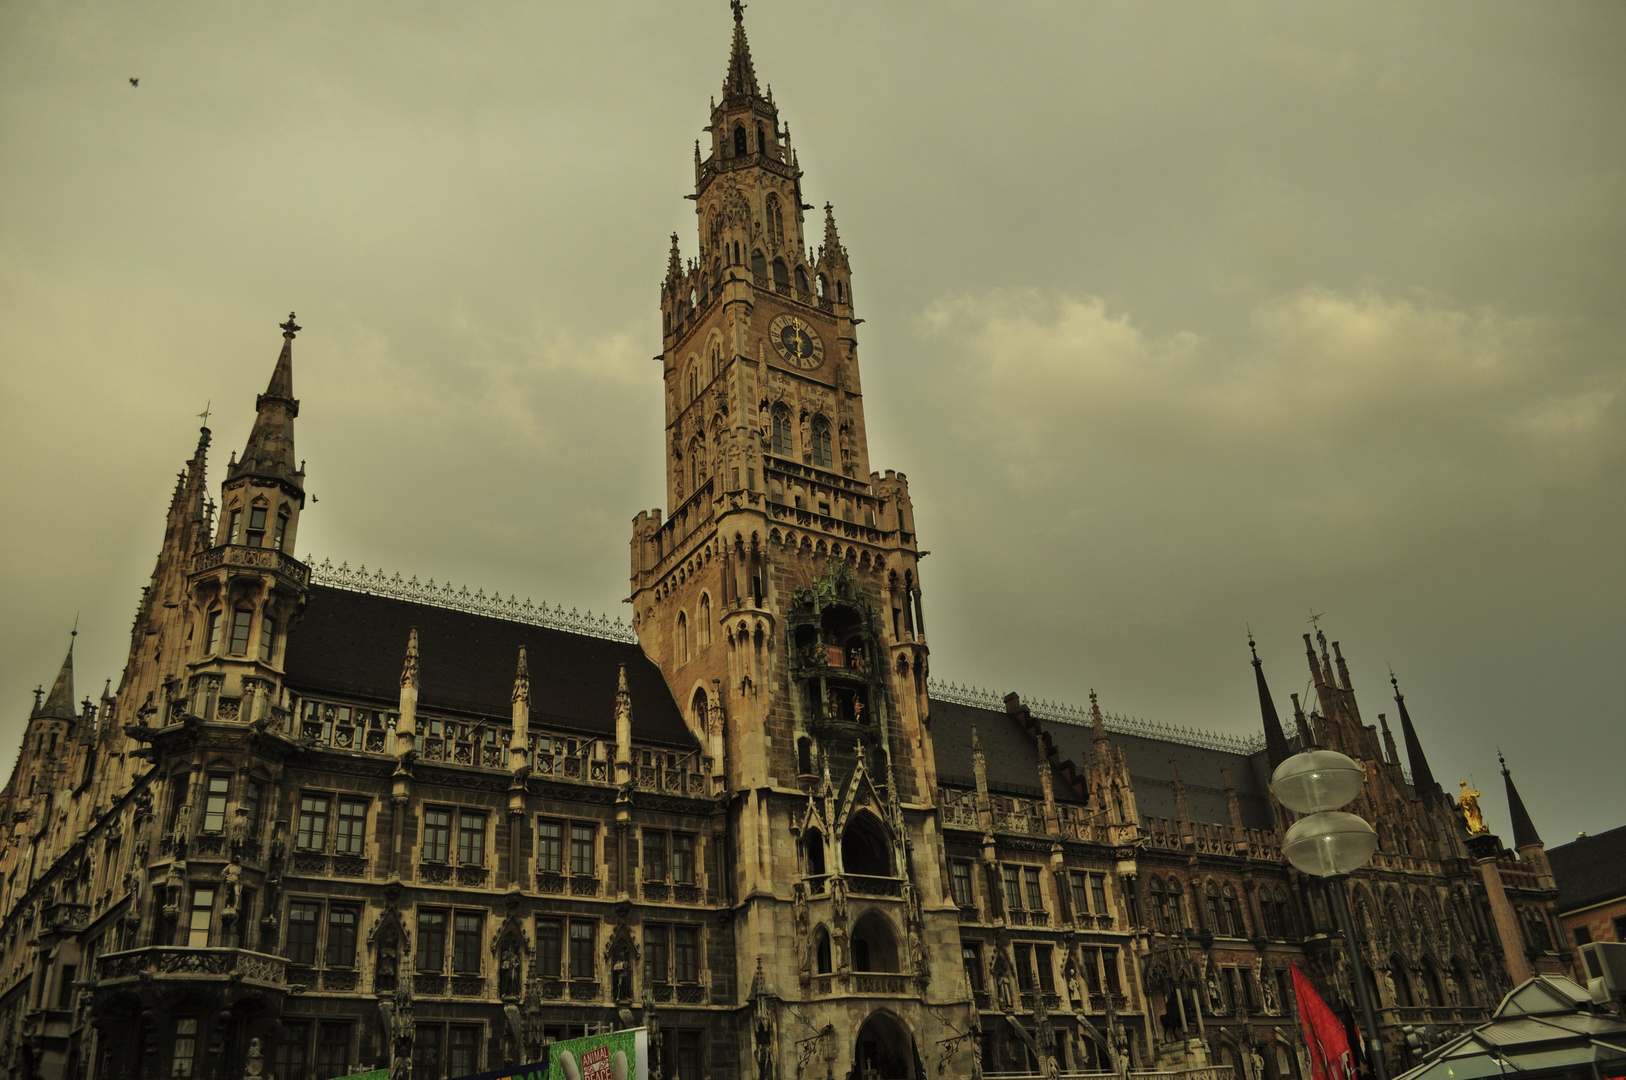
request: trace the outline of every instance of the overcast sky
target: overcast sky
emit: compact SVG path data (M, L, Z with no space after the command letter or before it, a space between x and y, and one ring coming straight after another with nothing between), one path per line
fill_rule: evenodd
M755 60L799 148L807 202L832 201L854 269L873 464L907 472L917 511L934 676L1027 696L1082 702L1093 686L1108 709L1174 724L1251 734L1259 724L1244 629L1252 625L1280 708L1307 680L1301 637L1312 606L1348 657L1367 720L1386 710L1392 663L1441 782L1476 776L1492 827L1511 840L1495 759L1500 745L1548 845L1626 823L1621 653L1626 646L1626 122L1626 5L1596 4L755 3L746 14ZM80 694L119 674L172 489L206 403L214 407L211 485L243 441L293 308L299 449L310 475L297 552L624 615L631 517L663 500L658 289L672 230L694 254L693 147L723 78L731 22L726 4L46 4L0 5L0 538L6 617L0 625L0 744L16 743L37 683L51 683L78 612Z

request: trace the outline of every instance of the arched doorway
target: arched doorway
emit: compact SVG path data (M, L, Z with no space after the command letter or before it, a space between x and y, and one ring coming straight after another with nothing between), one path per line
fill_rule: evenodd
M849 1080L913 1080L916 1074L914 1063L916 1053L913 1038L905 1026L892 1013L878 1012L869 1017L859 1030L854 1046L853 1066L848 1075Z
M893 973L901 971L898 943L892 925L884 915L877 911L871 911L858 920L851 933L852 949L852 967L855 972L872 972Z

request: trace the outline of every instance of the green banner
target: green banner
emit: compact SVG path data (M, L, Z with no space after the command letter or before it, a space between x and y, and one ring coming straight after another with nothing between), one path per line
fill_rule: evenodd
M646 1028L637 1028L553 1043L550 1049L550 1067L545 1080L648 1080L648 1034Z

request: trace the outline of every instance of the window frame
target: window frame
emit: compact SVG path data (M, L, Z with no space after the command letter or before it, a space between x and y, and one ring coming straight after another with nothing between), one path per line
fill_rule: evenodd
M482 867L486 865L486 850L488 838L489 815L485 811L460 808L457 813L457 850L458 864L463 866ZM478 835L477 845L471 842L471 837ZM471 829L470 822L477 822L477 827Z
M295 850L299 852L324 853L328 850L328 837L330 830L333 797L325 792L309 792L301 791L298 811L295 844ZM321 808L319 814L315 806L318 802Z
M445 974L448 923L451 912L449 908L429 906L416 908L416 960L415 971L426 974Z
M450 863L453 820L456 808L442 805L424 806L423 819L424 823L420 846L420 854L422 862L440 865ZM431 814L445 816L444 822L431 821Z
M230 791L231 777L230 773L210 773L205 776L205 801L203 819L200 831L212 834L219 834L225 831L227 817L226 813Z
M334 853L342 855L353 856L365 856L367 823L371 806L371 800L358 797L341 795L337 798L338 807L333 842ZM359 814L347 812L357 807L361 808Z
M975 895L970 860L956 859L951 861L951 873L950 877L951 895L957 906L963 909L975 907Z
M290 964L306 967L315 967L321 953L320 944L324 903L320 900L293 896L288 902L284 954ZM306 931L302 928L296 939L295 927L308 927L309 940L305 940ZM308 910L312 915L309 919L296 915L296 912Z
M539 817L537 821L537 872L563 874L565 865L564 856L564 847L568 822L562 819ZM546 831L550 827L557 831L550 837ZM551 843L551 851L547 846Z

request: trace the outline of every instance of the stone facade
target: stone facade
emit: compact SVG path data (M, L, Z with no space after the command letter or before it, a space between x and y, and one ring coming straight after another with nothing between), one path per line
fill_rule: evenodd
M1339 1008L1352 996L1342 945L1319 884L1286 865L1279 844L1290 817L1267 793L1270 767L1311 738L1361 760L1370 780L1353 808L1378 827L1381 851L1353 883L1356 922L1392 1053L1402 1024L1478 1021L1519 972L1565 970L1567 940L1552 933L1553 882L1532 827L1508 852L1435 784L1397 687L1410 779L1385 720L1365 725L1339 644L1304 639L1316 701L1294 707L1296 736L1283 733L1256 657L1265 740L1256 744L1126 721L1103 712L1032 705L931 683L917 541L906 476L870 470L850 265L828 205L818 245L807 242L799 162L771 97L759 90L737 4L728 73L694 168L699 253L685 263L675 238L661 291L668 503L635 518L631 546L632 626L294 559L305 474L294 453L293 316L242 456L229 462L216 507L206 488L207 428L180 476L118 688L76 706L72 654L34 708L0 814L0 1070L16 1080L138 1080L178 1076L326 1080L365 1065L430 1080L536 1059L551 1040L613 1026L648 1025L660 1077L781 1080L1163 1070L1228 1080L1304 1079L1288 966L1301 965Z

